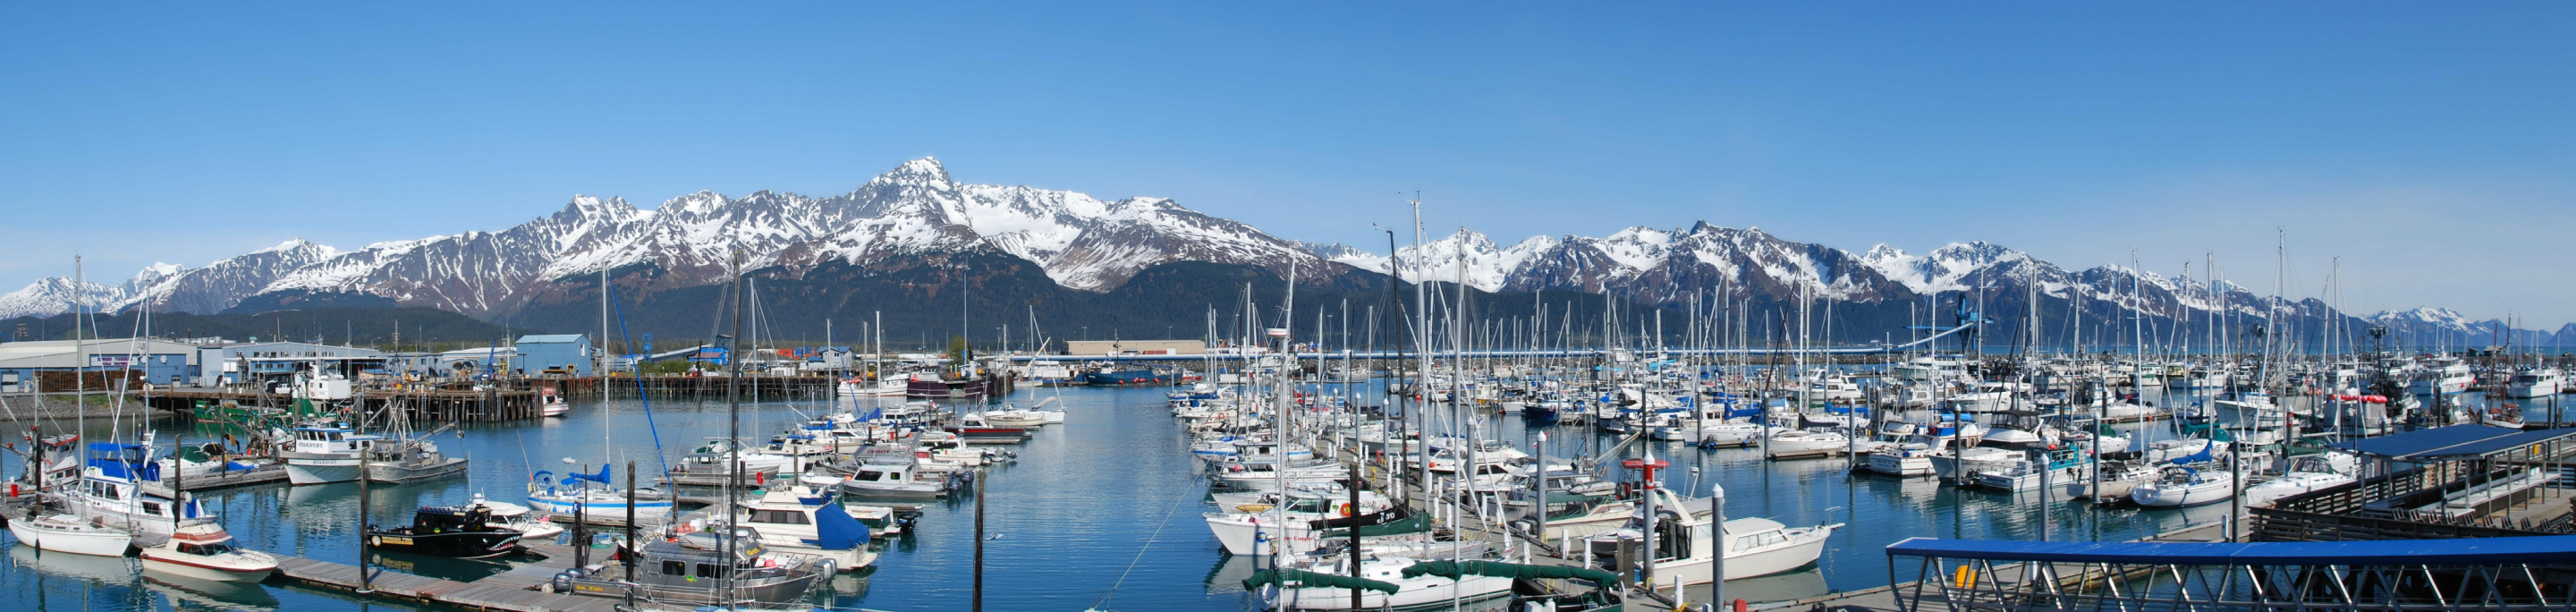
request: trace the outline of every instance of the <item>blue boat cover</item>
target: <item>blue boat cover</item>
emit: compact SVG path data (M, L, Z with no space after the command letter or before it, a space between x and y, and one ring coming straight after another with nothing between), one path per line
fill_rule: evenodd
M2207 565L2405 565L2576 564L2576 535L2552 536L2333 542L2251 543L2058 542L1974 540L1949 540L1915 537L1887 546L1888 555L2004 561L2094 562L2099 563Z
M841 505L827 504L815 508L813 512L817 537L804 542L826 550L846 550L869 545L870 529L851 516Z
M2419 430L2333 444L2329 447L2397 461L2421 461L2433 459L2481 456L2576 435L2576 428L2530 431L2476 424L2463 424Z

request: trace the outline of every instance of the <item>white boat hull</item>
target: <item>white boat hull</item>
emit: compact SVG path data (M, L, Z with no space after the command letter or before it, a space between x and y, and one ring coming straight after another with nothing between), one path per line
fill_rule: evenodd
M360 461L355 458L343 459L296 460L290 458L287 469L290 482L295 485L312 485L356 481L360 473Z
M132 536L117 532L66 532L42 528L30 521L18 521L12 520L8 529L18 541L29 544L40 550L75 554L105 556L122 556L131 545Z
M226 567L220 564L188 559L147 551L143 554L143 565L146 570L209 581L233 583L257 583L263 581L273 573L275 565L272 561L261 567L243 568ZM264 553L246 553L266 557Z
M1454 600L1470 602L1511 595L1512 580L1508 578L1469 575L1458 581L1427 575L1403 581L1397 593L1390 595L1380 591L1363 589L1359 610L1402 609L1436 605L1445 606ZM1281 590L1280 600L1284 608L1299 610L1352 610L1348 588L1290 588Z

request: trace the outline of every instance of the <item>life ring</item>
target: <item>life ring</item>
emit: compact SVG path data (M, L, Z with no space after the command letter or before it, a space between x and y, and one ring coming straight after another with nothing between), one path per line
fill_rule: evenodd
M1340 503L1338 507L1340 515L1344 517L1349 517L1353 516L1353 507L1349 502Z
M369 540L369 546L382 546L382 540L381 536L371 536Z

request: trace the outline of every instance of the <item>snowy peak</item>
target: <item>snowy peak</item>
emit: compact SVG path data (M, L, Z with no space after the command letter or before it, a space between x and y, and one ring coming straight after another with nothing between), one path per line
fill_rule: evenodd
M2452 309L2425 306L2403 311L2382 311L2366 318L2374 323L2406 323L2428 325L2443 329L2461 331L2472 331L2481 324Z

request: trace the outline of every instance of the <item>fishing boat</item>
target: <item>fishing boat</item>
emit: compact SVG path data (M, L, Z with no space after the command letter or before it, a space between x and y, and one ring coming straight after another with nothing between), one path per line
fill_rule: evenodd
M696 531L670 538L647 541L639 550L629 552L636 562L632 580L627 580L621 566L607 565L566 569L552 577L554 592L599 597L628 598L667 604L722 606L735 609L801 601L808 591L837 572L834 562L825 558L772 551L756 529L733 526L730 537L717 531Z
M2234 496L2235 477L2231 472L2199 469L2185 466L2166 466L2157 481L2135 487L2130 493L2130 499L2142 507L2159 508L2175 508L2202 505L2225 501Z
M178 527L173 534L140 548L140 555L146 570L217 582L256 583L265 580L278 566L276 557L267 553L238 548L233 545L233 538L221 525L211 521L200 520L188 522Z
M294 428L295 443L292 450L281 452L280 456L286 461L289 480L293 485L311 485L355 481L363 475L364 449L384 439L380 436L359 433L342 421L316 420Z
M395 442L379 442L368 445L364 452L366 476L372 482L403 484L465 474L467 458L445 456L429 438L430 434L415 438L405 439Z
M493 517L490 508L482 506L449 507L445 506L426 506L418 509L411 525L386 529L370 527L364 532L368 545L375 550L455 558L488 558L521 551L522 532L507 527Z

